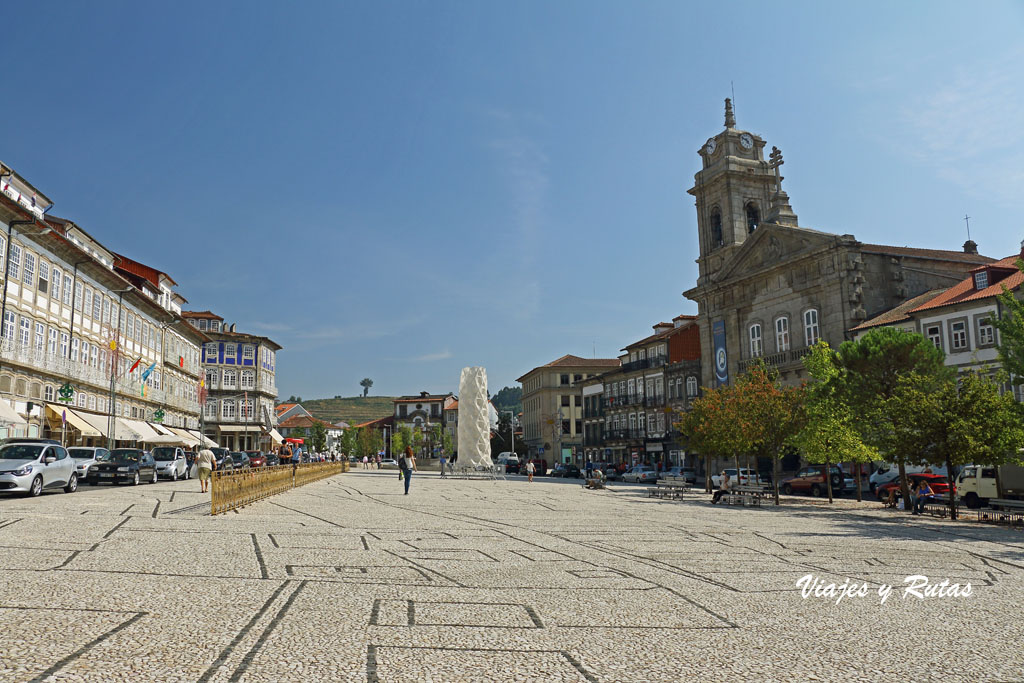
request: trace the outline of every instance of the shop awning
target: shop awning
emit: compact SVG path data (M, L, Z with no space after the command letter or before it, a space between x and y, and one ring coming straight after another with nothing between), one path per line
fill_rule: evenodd
M170 428L159 423L147 422L146 424L154 431L159 435L175 436L179 436Z
M191 434L197 438L202 445L210 447L215 447L218 445L216 442L202 434L196 430L186 430Z
M269 433L270 436L273 444L282 444L284 441L284 437L275 429L271 429Z
M90 425L103 436L107 436L109 424L109 415L90 413L76 408L73 412Z
M263 431L259 424L251 424L247 426L243 425L217 425L218 430L222 433L239 433L248 432L258 434Z
M22 417L4 400L0 400L0 426L23 426L27 425L27 421Z
M82 417L74 412L71 408L62 405L46 404L47 417L51 424L51 427L59 429L62 422L62 418L66 415L68 425L80 432L82 437L99 437L103 434Z
M138 420L129 420L125 420L134 431L141 436L137 440L146 441L161 436L157 431L153 429L145 422Z
M170 427L170 429L178 436L185 440L189 446L194 446L201 443L199 439L192 433L184 429Z
M138 441L143 440L143 435L133 428L129 420L119 417L115 418L115 430L114 434L115 440Z

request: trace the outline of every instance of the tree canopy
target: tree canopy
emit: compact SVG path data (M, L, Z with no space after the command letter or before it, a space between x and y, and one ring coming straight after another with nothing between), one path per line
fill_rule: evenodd
M1024 383L1024 302L1017 298L1014 292L1004 287L1004 291L998 296L1001 307L1000 316L993 321L994 326L999 330L1000 336L998 348L999 357L1013 384L1019 384ZM1024 260L1018 260L1016 264L1019 270L1024 271Z

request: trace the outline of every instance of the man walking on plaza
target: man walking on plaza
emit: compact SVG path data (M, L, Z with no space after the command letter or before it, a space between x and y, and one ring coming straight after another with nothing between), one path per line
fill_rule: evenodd
M445 469L447 461L447 457L443 454L439 457L440 471L440 475L443 479L446 476Z
M535 465L532 461L528 461L526 466L526 470L528 477L528 481L532 483L535 470Z
M404 494L408 495L411 477L412 472L416 470L415 457L411 446L407 446L404 454L400 460L399 464L402 470L405 490Z
M214 454L208 448L204 448L199 453L196 459L196 464L201 485L201 492L206 493L208 488L212 473L216 468L216 460Z

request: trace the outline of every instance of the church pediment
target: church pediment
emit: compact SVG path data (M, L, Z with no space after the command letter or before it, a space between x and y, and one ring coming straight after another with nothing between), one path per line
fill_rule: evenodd
M747 239L724 265L719 272L712 275L714 282L720 282L738 277L799 258L800 256L835 244L838 235L797 227L786 226L770 223L764 223Z

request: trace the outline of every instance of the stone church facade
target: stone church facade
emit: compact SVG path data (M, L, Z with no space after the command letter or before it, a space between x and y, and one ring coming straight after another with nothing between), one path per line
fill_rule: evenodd
M913 248L861 243L852 234L837 235L801 226L781 185L782 154L774 147L765 161L763 138L737 128L730 101L726 100L725 130L710 139L698 150L703 164L689 193L695 197L699 235L699 281L683 295L697 303L702 348L710 362L703 364L703 386L715 387L731 381L757 357L778 369L783 382L798 383L805 375L801 359L820 338L835 347L850 337L849 330L868 319L930 289L950 286L964 279L970 269L993 260L978 254L976 245L968 240L961 251Z

